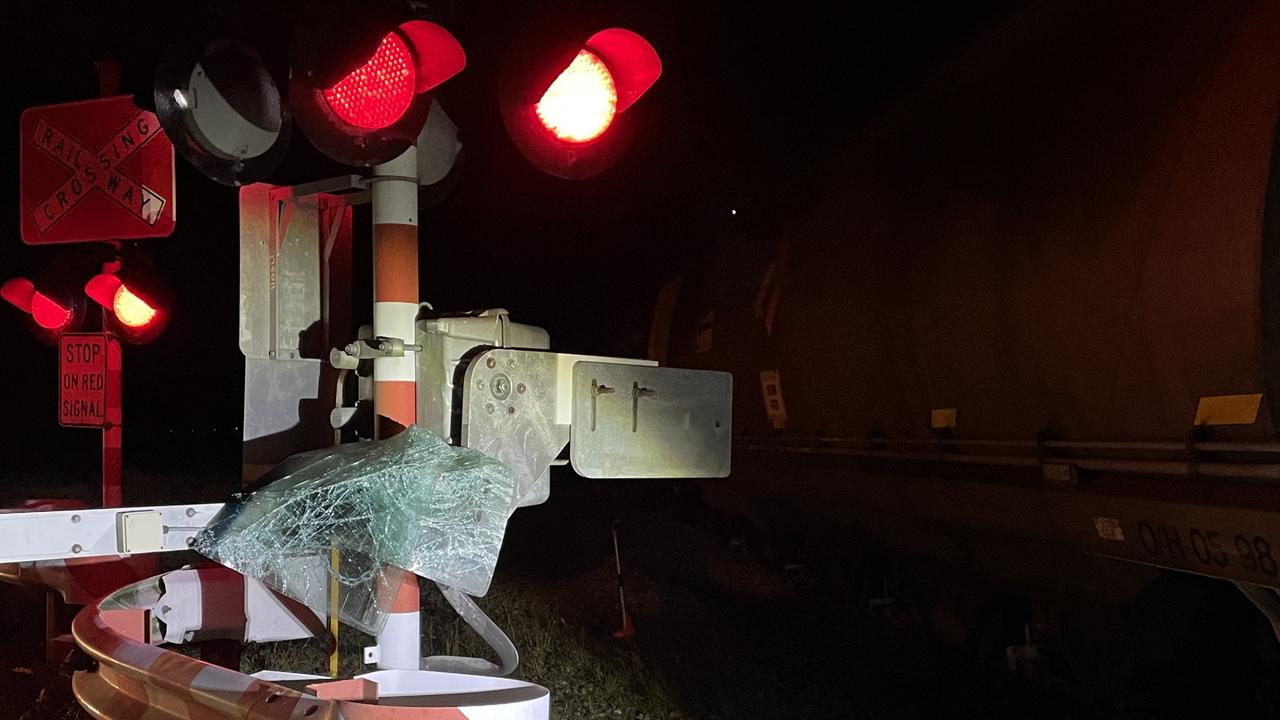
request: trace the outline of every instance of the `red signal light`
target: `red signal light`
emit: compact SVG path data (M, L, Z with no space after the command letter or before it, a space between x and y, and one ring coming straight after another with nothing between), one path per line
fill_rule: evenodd
M347 11L346 4L328 21L301 32L299 40L291 44L288 104L298 125L314 147L329 158L346 165L367 167L386 162L406 152L418 139L428 120L432 99L429 92L462 70L467 56L458 42L444 27L420 19L394 24L383 22L388 18L366 16L366 6L381 6L377 3L364 3L355 18ZM343 43L354 32L359 36L355 43ZM364 38L377 38L377 46ZM377 32L360 33L377 27Z
M572 61L549 86L535 106L535 111L543 126L561 140L578 143L593 140L607 130L612 123L617 111L617 89L609 68L595 54L581 49Z
M33 283L25 278L12 278L0 287L0 297L30 315L39 327L56 332L61 331L70 326L74 317L73 309L64 306L36 289Z
M347 124L364 129L379 129L393 124L403 116L414 99L416 82L413 57L407 43L394 31L385 37L368 62L353 71L321 94L332 111Z
M112 309L118 320L128 328L139 329L144 328L154 321L158 313L156 309L140 298L122 284L116 292L113 298Z
M541 43L544 32L527 32L525 46L509 58L501 84L501 108L505 125L519 150L539 168L561 178L579 179L593 176L613 164L630 142L630 122L623 115L656 82L662 71L662 61L650 43L637 33L621 28L607 28L578 41Z
M85 286L85 293L98 304L111 312L117 323L124 329L126 338L134 342L145 342L153 339L163 328L165 317L162 312L127 286L118 276L108 273L102 273L91 278Z
M32 296L31 313L37 325L48 330L59 331L69 326L73 318L72 309L64 307L37 290Z

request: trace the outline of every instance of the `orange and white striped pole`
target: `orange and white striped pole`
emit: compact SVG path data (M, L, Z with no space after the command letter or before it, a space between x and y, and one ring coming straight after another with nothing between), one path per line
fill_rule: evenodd
M373 327L375 336L401 338L407 347L415 343L417 314L419 306L418 267L418 202L417 149L413 146L392 161L375 166L371 182L373 226L372 250L374 275ZM374 359L374 389L375 433L376 437L390 437L416 422L416 352L406 348L402 357L380 357ZM419 600L416 576L408 572L388 572L388 578L400 576L402 586L395 591L385 627L377 637L377 666L381 669L420 669L421 655Z
M404 154L374 168L372 182L374 296L373 327L375 336L401 338L406 346L414 345L419 298L418 277L418 193L416 148L411 147ZM406 349L402 357L382 357L374 359L374 404L377 421L375 432L379 437L390 437L416 421L416 352Z

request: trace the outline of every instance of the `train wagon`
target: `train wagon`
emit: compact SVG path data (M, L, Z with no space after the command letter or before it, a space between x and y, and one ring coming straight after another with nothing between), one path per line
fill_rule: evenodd
M735 376L734 479L703 483L703 496L725 516L803 561L862 567L868 543L916 559L1044 591L1082 593L1108 602L1132 600L1175 570L1234 582L1275 623L1280 616L1280 357L1280 2L1229 3L1037 2L821 160L818 171L775 194L768 222L715 242L699 266L674 278L660 291L650 345L676 365L732 370Z

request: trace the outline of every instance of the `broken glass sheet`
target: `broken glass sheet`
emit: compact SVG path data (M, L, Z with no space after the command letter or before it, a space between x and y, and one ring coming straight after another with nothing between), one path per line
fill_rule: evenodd
M195 550L323 613L328 613L329 577L338 579L338 618L370 634L378 633L400 582L402 569L479 597L489 588L508 518L514 509L514 482L505 465L475 450L450 446L428 431L413 427L388 440L350 444L291 457L264 477L266 484L231 501L194 540ZM337 550L337 571L332 565L331 550Z

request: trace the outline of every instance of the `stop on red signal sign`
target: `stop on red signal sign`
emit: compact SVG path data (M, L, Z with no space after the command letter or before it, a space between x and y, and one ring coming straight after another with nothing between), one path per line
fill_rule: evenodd
M136 107L129 96L116 97L29 108L22 115L20 123L20 196L22 241L30 245L169 236L174 231L175 219L174 149L154 114Z
M120 383L121 355L119 345L106 334L63 334L59 341L59 423L64 426L101 427L120 423Z

